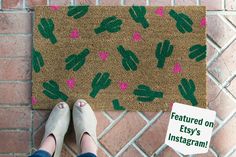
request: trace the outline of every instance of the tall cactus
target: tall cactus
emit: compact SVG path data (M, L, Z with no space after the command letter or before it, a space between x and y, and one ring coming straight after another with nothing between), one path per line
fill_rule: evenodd
M170 16L174 19L175 19L176 23L176 26L178 30L182 33L188 32L192 32L192 28L193 22L187 15L183 13L179 13L179 15L176 11L175 12L172 8L169 13Z
M121 106L118 99L115 99L112 101L113 107L115 110L125 110L125 107Z
M166 57L170 57L172 53L174 48L173 45L171 45L169 40L164 40L164 42L160 42L157 44L156 51L156 57L158 61L157 66L159 68L163 68L164 66Z
M156 98L163 98L163 92L157 91L152 90L150 87L142 84L137 86L139 87L133 91L133 94L137 96L138 96L137 100L143 102L150 102L154 100Z
M53 32L54 30L54 24L52 19L41 18L40 23L38 25L38 29L42 36L45 38L50 40L52 44L54 44L58 41L57 40Z
M69 56L65 59L66 65L66 70L69 70L73 68L73 71L77 71L84 65L86 58L86 57L89 53L89 51L87 48L85 49L80 53L78 54L73 54Z
M42 56L40 52L36 51L33 47L32 54L32 66L34 70L36 73L40 72L41 69L44 65L44 61Z
M189 57L190 59L194 59L194 57L196 61L199 62L204 59L206 58L206 53L207 55L206 49L206 45L204 45L196 44L189 48Z
M49 82L44 82L43 85L43 89L44 87L43 93L47 96L52 99L60 99L64 101L67 101L68 97L67 95L60 91L58 84L55 81L51 80L47 81Z
M195 85L193 81L193 80L190 79L189 82L186 78L182 78L181 80L181 84L179 85L178 86L179 91L181 95L182 95L184 99L188 100L193 104L191 105L196 106L198 103L195 96L194 95L195 89Z
M89 6L88 5L85 5L81 6L69 6L68 9L67 15L70 16L72 16L74 19L78 19L84 16L88 11Z
M146 18L145 19L146 9L144 6L132 6L129 10L130 15L134 21L141 24L143 28L145 28L149 27L149 24Z
M117 48L118 52L120 53L123 58L122 59L122 64L126 71L133 70L131 71L136 71L137 69L137 64L139 64L139 60L135 54L130 50L125 50L123 46L121 45L120 44Z
M92 90L90 94L91 97L95 98L98 93L101 89L104 89L108 87L111 83L111 79L109 79L110 74L106 72L105 73L101 74L103 73L97 73L92 82Z
M118 18L115 16L111 16L106 18L100 23L100 26L94 29L95 33L97 34L107 31L111 33L114 33L120 31L122 23L122 20Z

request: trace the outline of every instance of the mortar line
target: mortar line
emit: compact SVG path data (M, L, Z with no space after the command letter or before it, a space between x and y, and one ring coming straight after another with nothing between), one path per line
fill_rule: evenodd
M34 115L35 111L36 110L31 110L32 112L31 118L32 122L31 123L32 127L31 125L32 130L31 135L32 140L31 143L31 152L32 154L32 150L34 147L35 140L34 139L34 119L35 113Z
M146 0L146 6L149 6L150 4L150 0Z
M209 149L214 156L217 157L218 157L218 155L210 146Z
M132 146L144 157L148 157L148 156L144 151L139 148L139 146L136 146L138 145L134 142L133 144L132 142Z
M111 123L114 121L110 115L103 111L102 113L109 121Z
M235 146L227 152L225 156L226 157L235 157L230 155L234 155L233 154L236 150L236 146Z
M32 105L30 104L10 104L4 103L0 103L0 107L1 106L0 108L5 108L16 107L29 107Z
M0 83L16 83L23 84L28 83L32 83L32 80L9 80L11 81L5 80L0 80ZM1 60L1 59L0 58L0 60Z
M226 0L223 0L222 3L223 5L223 9L226 10Z
M77 156L74 151L71 150L69 146L68 146L64 143L63 145L65 148L70 154L71 155L74 157L76 157Z
M99 142L98 143L98 148L99 146L101 150L102 149L103 152L109 157L113 157L109 151Z
M149 119L141 112L137 111L137 112L143 120L147 121L145 122L148 123L149 121Z
M171 6L175 6L176 3L175 0L171 0Z
M70 0L72 1L70 2L72 6L75 5L74 0Z
M0 132L27 132L25 131L30 132L30 128L26 129L28 128L0 128Z
M222 21L224 21L225 25L226 24L236 32L236 27L235 29L234 25L231 24L225 17L226 16L220 15L219 16Z
M125 0L120 0L120 5L123 6L125 5Z
M163 150L168 146L166 144L162 144L159 148L157 148L151 156L152 157L158 156L162 151L163 153Z
M232 11L216 10L208 10L206 13L206 15L236 15L236 10Z
M26 7L26 0L23 0L22 4L22 8L25 9Z
M196 3L198 6L201 5L200 0L196 0Z
M97 6L100 5L100 0L96 0L96 4Z
M50 0L47 0L48 7L49 6L51 5Z

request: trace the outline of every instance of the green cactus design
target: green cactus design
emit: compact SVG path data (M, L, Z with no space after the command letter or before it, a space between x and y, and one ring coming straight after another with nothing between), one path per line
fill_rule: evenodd
M163 92L151 90L152 89L148 86L142 84L137 86L139 87L133 91L133 94L137 96L138 96L137 99L138 101L145 102L150 102L154 100L156 98L163 98Z
M50 40L52 44L54 44L58 41L57 40L54 34L53 35L54 28L54 24L52 19L41 18L40 23L38 25L38 29L41 35L45 38Z
M176 23L176 26L178 30L182 33L188 32L192 32L192 28L193 22L187 15L183 13L179 13L179 14L175 11L171 9L169 13L170 16L174 19L175 19Z
M42 56L40 52L36 51L33 47L32 54L32 66L34 70L36 73L40 72L41 69L44 65L44 61Z
M86 58L86 57L89 53L89 51L87 48L85 49L80 53L78 54L73 54L69 56L65 59L66 65L66 70L74 69L73 70L73 71L77 71L84 65Z
M171 45L169 40L165 40L164 42L160 42L157 44L156 51L156 57L158 61L157 66L159 68L163 68L165 63L166 57L170 57L172 53L174 48L173 45Z
M113 108L116 110L125 110L125 107L121 106L118 99L114 99L112 102L113 104Z
M88 12L89 6L88 5L84 5L82 6L69 6L68 9L67 15L71 17L72 15L74 19L78 19L82 17Z
M146 8L143 6L132 6L129 10L130 15L134 21L141 24L142 26L142 27L146 29L149 25L149 24L145 17L146 12Z
M189 82L186 78L182 78L181 80L181 84L179 85L178 86L179 91L181 95L182 95L184 99L188 100L193 104L191 105L196 106L198 103L194 95L195 89L195 85L193 81L193 80L190 79Z
M47 96L52 99L60 99L64 101L67 101L68 97L68 96L64 94L64 93L59 90L59 86L58 85L55 81L51 80L47 81L49 82L44 82L43 85L43 89L44 87L43 93Z
M94 30L96 34L103 33L101 32L107 31L111 33L114 33L120 31L122 23L122 22L123 21L115 16L109 16L111 17L106 18L101 22L99 27L95 28Z
M92 85L92 90L90 94L91 97L95 98L98 93L101 89L104 89L108 87L111 83L111 79L109 79L110 74L107 72L103 73L104 74L100 73L97 73L95 77L93 78Z
M199 44L196 44L189 48L189 57L190 59L194 59L194 57L196 61L199 62L204 59L206 58L206 53L207 55L206 49L206 45L203 45L203 46Z
M118 52L120 53L123 58L122 59L122 64L126 71L133 70L131 71L136 71L137 69L137 64L139 64L139 60L135 54L130 50L125 50L123 46L121 45L120 44L117 48Z

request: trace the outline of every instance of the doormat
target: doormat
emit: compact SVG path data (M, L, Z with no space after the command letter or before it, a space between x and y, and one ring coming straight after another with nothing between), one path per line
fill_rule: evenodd
M200 107L206 107L206 39L205 28L206 24L205 11L205 7L171 7L117 6L76 6L62 7L58 6L44 7L35 7L34 34L34 47L32 51L33 82L32 97L33 109L52 109L58 102L63 101L67 102L71 107L78 98L84 99L96 110L118 110L145 111L165 111L170 110L173 103L178 102Z

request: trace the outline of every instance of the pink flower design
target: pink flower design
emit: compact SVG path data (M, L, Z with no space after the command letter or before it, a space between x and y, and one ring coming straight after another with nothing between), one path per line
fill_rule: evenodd
M31 101L32 101L32 105L35 105L37 102L37 100L33 95Z
M201 27L205 27L207 22L206 21L206 17L205 17L201 19L200 24Z
M50 9L54 11L56 11L60 9L60 6L54 5L49 7L51 8Z
M70 89L73 89L75 86L76 82L74 78L70 78L72 79L69 79L66 81L67 85Z
M125 91L128 87L128 83L124 82L119 82L119 86L121 91Z
M100 51L99 53L99 57L100 57L102 61L106 61L109 55L109 52L104 51Z
M132 40L136 42L141 41L142 38L140 33L138 32L134 32L132 38L134 39Z
M176 63L173 68L173 73L176 74L181 72L182 70L182 68L180 64L178 63Z
M162 7L158 7L155 11L155 14L162 17L164 14L164 7L160 6Z
M75 39L79 38L79 30L76 28L74 29L73 30L70 34L70 38Z

